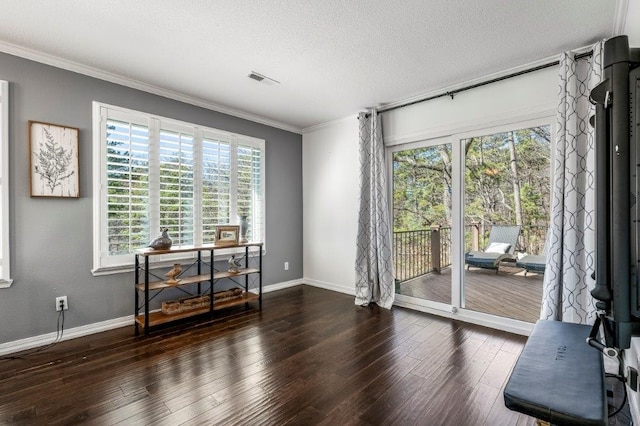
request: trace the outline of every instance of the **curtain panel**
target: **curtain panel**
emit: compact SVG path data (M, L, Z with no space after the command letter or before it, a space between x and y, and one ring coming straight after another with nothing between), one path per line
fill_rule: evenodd
M357 305L366 305L373 303L385 308L390 309L394 301L395 293L392 256L391 235L384 154L381 123L376 110L365 113L359 113L360 198L357 237L355 299Z
M552 186L552 208L549 235L549 250L543 285L543 298L540 318L586 324L592 324L596 315L595 302L590 293L596 282L590 278L595 266L595 167L594 130L588 123L589 117L596 112L588 99L590 91L602 80L602 55L603 41L593 45L593 56L576 60L574 52L566 52L561 55L559 70L559 97L557 119L557 136L554 154L554 173Z

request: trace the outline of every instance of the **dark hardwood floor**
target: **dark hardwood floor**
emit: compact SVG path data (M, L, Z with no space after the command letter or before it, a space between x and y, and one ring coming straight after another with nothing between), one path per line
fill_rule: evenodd
M184 324L160 331L146 338L133 336L133 326L62 342L40 353L28 355L21 359L0 361L0 424L7 424L242 424L405 425L534 425L535 419L505 409L501 391L526 338L395 307L390 311L374 307L355 307L353 297L308 286L300 286L264 295L263 310L234 308L225 312L225 316L204 324Z

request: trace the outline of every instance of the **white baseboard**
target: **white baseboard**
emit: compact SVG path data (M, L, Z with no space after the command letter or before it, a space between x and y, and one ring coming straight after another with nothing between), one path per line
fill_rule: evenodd
M293 287L304 284L304 281L301 279L296 279L298 280L294 280L263 286L263 293L266 293L279 290Z
M64 331L61 341L64 341L122 327L132 325L134 320L133 315L128 316L86 325L72 328ZM53 343L57 336L57 332L53 332L45 334L0 344L0 355L5 355L35 348Z
M338 292L350 295L355 296L355 286L345 286L311 279L305 278L301 281L305 284L324 289Z
M61 340L62 341L68 340L126 326L133 325L134 321L133 315L123 317L77 327L65 330ZM56 332L53 332L41 335L4 343L0 345L0 356L32 349L50 344L54 342L57 336ZM292 287L303 284L303 280L299 279L270 285L263 286L263 292L266 293Z

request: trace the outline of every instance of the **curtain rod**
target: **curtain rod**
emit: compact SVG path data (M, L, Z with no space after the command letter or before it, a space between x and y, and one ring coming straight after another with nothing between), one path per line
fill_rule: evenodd
M394 106L387 108L382 108L377 111L377 115L383 113L439 98L449 96L453 99L456 94L465 91L487 85L540 70L559 65L559 60L520 71L468 86L420 99ZM575 55L575 59L579 59L592 56L593 50ZM366 113L366 117L370 117L370 113Z

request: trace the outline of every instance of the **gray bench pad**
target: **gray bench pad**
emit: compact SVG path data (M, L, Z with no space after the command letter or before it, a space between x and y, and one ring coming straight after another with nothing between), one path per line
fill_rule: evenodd
M536 325L514 367L504 391L505 404L507 408L541 419L556 425L606 425L607 419L606 397L602 353L586 344L586 339L590 333L592 326L541 320Z

